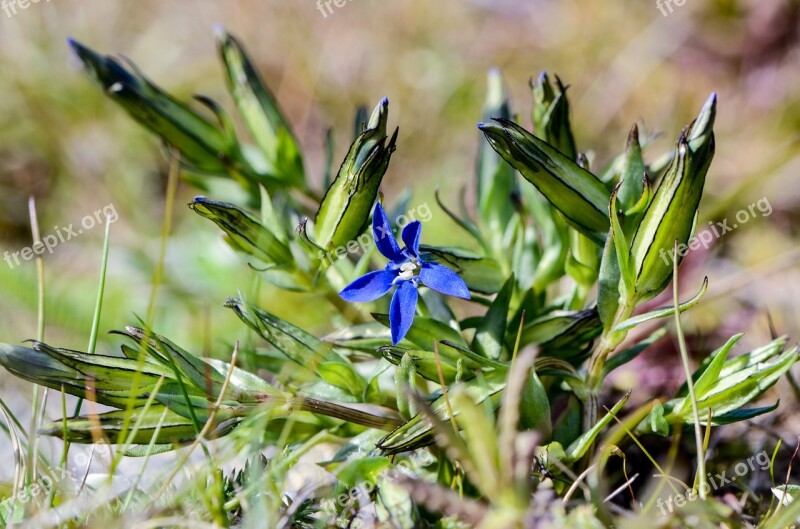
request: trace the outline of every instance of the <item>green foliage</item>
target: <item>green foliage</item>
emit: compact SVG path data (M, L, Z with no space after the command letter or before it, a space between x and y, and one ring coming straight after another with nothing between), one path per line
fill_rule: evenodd
M645 144L634 125L624 148L605 171L595 173L575 143L565 85L543 74L532 84L534 133L517 124L499 71L491 71L476 172L477 212L441 210L469 235L467 246L456 236L444 247L421 245L419 254L403 256L446 267L464 280L473 297L457 302L423 286L414 301L416 316L405 337L394 345L389 331L397 308L372 300L368 306L347 304L337 292L376 266L374 243L365 232L377 201L394 202L396 211L406 211L411 197L384 199L379 190L397 143L397 131L388 136L388 100L381 100L367 121L364 111L356 111L357 132L334 178L326 178L324 189L313 189L305 175L302 150L272 95L239 42L220 28L217 41L230 93L255 146L240 142L226 113L210 99L200 99L217 117L216 125L144 78L136 69L72 41L72 48L107 95L177 152L192 182L206 190L212 175L235 178L247 198L241 205L198 196L188 207L220 228L228 245L246 261L248 274L273 285L278 308L281 291L300 291L312 308L332 316L327 337L303 328L239 296L225 302L252 335L232 348L229 362L190 353L147 328L126 327L120 356L103 355L56 348L36 340L30 347L0 344L0 364L16 376L114 409L100 413L86 407L84 414L43 425L40 431L76 443L111 442L124 454L143 457L189 444L206 446L208 440L225 436L249 463L243 472L225 479L215 470L202 481L209 486L199 493L215 522L232 525L246 522L309 528L363 512L371 505L378 520L404 527L457 527L456 519L480 527L522 527L530 518L557 524L610 525L611 513L601 500L620 477L605 471L609 453L624 453L633 437L677 436L699 416L710 427L749 419L778 407L749 407L798 361L798 348L781 339L737 357L728 356L739 335L709 356L694 373L694 393L682 389L665 403L635 387L644 408L628 409L631 391L611 399L605 377L659 340L662 330L626 341L631 328L690 309L702 300L708 281L690 301L642 313L641 304L665 291L675 270L662 256L690 239L714 150L715 95L680 137L654 192L650 176L662 172L645 161ZM303 455L323 444L336 446L336 454L323 465L335 475L333 482L285 498L287 475ZM433 445L432 460L398 476L399 463ZM579 487L594 511L568 503ZM248 370L235 366L240 348L247 352ZM412 231L401 232L406 248L417 248ZM400 273L413 282L416 260ZM260 452L271 444L277 449L264 461ZM394 285L375 286L377 299Z

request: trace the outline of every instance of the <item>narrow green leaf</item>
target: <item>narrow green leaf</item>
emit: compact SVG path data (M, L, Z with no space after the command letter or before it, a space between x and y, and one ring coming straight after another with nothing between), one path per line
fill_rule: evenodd
M641 323L673 315L675 311L675 306L670 306L654 310L625 320L614 327L613 331L617 332L630 329ZM679 305L678 309L681 313L691 308L701 301L707 291L709 278L705 277L700 290L693 298Z
M239 299L229 298L225 306L232 309L241 320L279 351L298 365L313 371L315 367L326 362L341 363L345 362L330 346L300 328L281 319L251 304L246 303Z
M712 360L704 370L694 384L695 395L699 399L706 395L718 380L729 353L732 348L744 334L740 333L731 337L723 346L712 354Z
M574 462L580 459L594 442L597 437L608 425L619 412L629 399L631 393L630 391L617 402L612 409L589 430L582 435L568 447L566 451L569 462Z
M472 343L472 349L477 353L494 360L498 360L501 356L503 350L507 324L509 306L514 291L515 277L512 273L498 294L476 330Z
M646 167L642 155L638 126L634 124L629 133L626 146L621 173L619 195L619 200L621 208L627 216L640 199L644 191L643 182L643 178L646 172Z
M434 247L425 245L420 246L423 258L431 258L433 262L445 265L458 273L471 291L486 294L494 294L500 291L506 279L498 262L488 257L483 257L463 249L455 248Z
M419 414L393 431L377 443L377 448L388 454L393 454L411 450L431 444L433 440L433 426L429 419L423 414ZM482 379L477 379L455 385L449 389L455 392L459 387L473 403L480 404L486 402L494 408L499 403L505 383L506 372L490 372ZM440 397L430 405L430 410L441 421L448 421L450 417L447 408L444 397ZM459 410L454 408L453 413L458 416Z
M467 348L467 344L463 336L457 331L451 327L439 321L428 318L417 316L404 339L405 340L414 344L423 350L428 351L433 351L433 341L448 340ZM391 327L390 326L389 314L372 313L373 318L387 328Z

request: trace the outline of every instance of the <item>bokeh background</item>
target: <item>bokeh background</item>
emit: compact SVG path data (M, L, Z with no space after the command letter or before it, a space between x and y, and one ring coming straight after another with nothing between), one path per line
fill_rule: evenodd
M797 248L800 208L800 6L793 0L687 0L658 7L655 0L599 2L592 0L400 0L349 0L324 17L314 0L174 0L170 1L42 0L9 16L0 10L0 253L31 245L27 197L35 196L43 235L112 204L119 218L112 226L110 258L98 351L110 351L118 342L103 332L132 323L146 312L158 253L168 164L159 143L106 98L81 71L65 42L71 36L99 51L127 56L158 84L185 100L200 92L232 109L216 54L212 27L219 22L246 45L290 120L305 151L309 179L322 181L325 129L334 127L337 159L343 157L352 134L353 113L358 105L373 105L385 95L390 101L390 124L400 126L399 144L382 189L389 196L415 185L415 202L433 204L435 186L453 204L464 187L471 203L474 162L487 68L501 68L523 124L530 125L530 78L543 70L558 74L570 87L573 124L580 149L589 152L596 168L623 147L629 127L637 121L655 138L645 155L650 161L668 149L711 91L718 92L717 153L707 181L700 223L733 219L738 211L766 197L773 213L757 216L715 242L713 249L690 254L683 283L692 291L707 274L711 286L708 298L684 318L699 355L735 332L746 331L743 345L764 343L772 330L800 337L800 253ZM154 328L190 350L226 351L245 329L221 302L252 285L252 277L222 242L215 227L183 207L196 192L184 182L180 186ZM89 337L104 230L98 226L57 247L45 260L47 342L84 350ZM0 261L0 340L14 343L37 336L36 270L32 260L13 268ZM307 298L266 290L262 302L280 315L324 334L333 327L325 313L316 313ZM30 386L0 371L0 396L23 417L29 404ZM434 208L439 219L425 226L429 242L459 245L458 230ZM657 384L668 383L678 360L663 350Z

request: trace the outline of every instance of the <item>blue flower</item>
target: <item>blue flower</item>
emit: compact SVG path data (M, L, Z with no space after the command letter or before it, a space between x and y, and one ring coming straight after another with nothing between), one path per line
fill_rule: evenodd
M424 260L419 254L419 242L421 231L421 223L417 220L408 224L403 230L401 237L406 246L401 251L383 207L378 203L374 209L372 226L375 242L378 249L389 261L384 270L370 272L352 282L340 292L340 296L348 302L367 302L375 300L389 292L393 286L397 285L390 307L390 325L393 346L398 344L407 333L414 320L418 298L417 288L421 284L443 294L467 299L471 297L465 283L457 273L442 265Z

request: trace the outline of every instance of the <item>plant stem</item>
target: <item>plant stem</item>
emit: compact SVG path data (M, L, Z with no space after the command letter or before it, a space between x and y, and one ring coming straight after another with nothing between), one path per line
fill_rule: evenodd
M620 345L627 335L627 331L612 331L616 325L630 317L637 304L638 300L632 299L627 301L619 307L613 323L601 336L594 347L589 364L586 380L587 394L583 400L584 411L583 422L583 431L587 431L593 427L597 419L598 397L602 386L605 363L609 355Z
M705 453L703 449L703 434L700 422L700 418L691 370L689 364L688 353L680 319L680 310L675 310L676 333L678 340L681 358L686 378L688 391L691 401L694 418L694 425L696 442L697 458L697 470L699 477L698 494L701 499L705 499L704 485L706 484L705 457ZM673 298L675 307L679 307L678 287L677 240L673 254Z
M28 459L26 467L27 472L26 479L26 484L30 485L36 478L37 472L38 437L36 432L40 413L44 413L48 390L45 388L40 404L40 385L33 385L32 412L29 433L28 431L29 440ZM38 303L37 313L38 317L37 330L37 341L44 341L45 325L45 282L43 257L40 253L36 258L36 262L38 293ZM42 245L41 241L35 197L29 196L29 211L33 246Z

